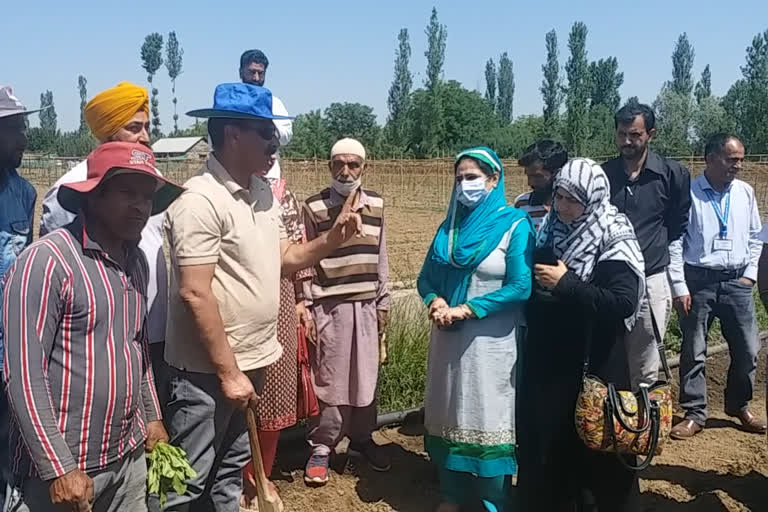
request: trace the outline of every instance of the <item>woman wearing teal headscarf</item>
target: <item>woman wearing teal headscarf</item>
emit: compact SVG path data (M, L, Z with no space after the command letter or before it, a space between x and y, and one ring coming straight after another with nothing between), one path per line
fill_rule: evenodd
M456 182L446 217L435 236L418 279L418 290L428 308L432 324L425 403L426 449L439 470L442 502L438 512L455 512L462 505L481 501L487 511L511 510L513 480L517 474L515 423L515 391L517 364L517 341L525 324L524 306L531 293L534 232L532 221L526 213L508 205L505 198L503 166L495 152L485 146L464 150L457 157L454 165Z

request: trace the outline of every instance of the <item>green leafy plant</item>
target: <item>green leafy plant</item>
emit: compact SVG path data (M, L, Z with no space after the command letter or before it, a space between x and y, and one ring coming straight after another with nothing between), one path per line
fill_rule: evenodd
M167 498L167 493L171 490L180 495L185 494L187 489L187 480L196 476L196 473L189 463L187 456L184 450L164 442L158 442L148 456L149 461L148 476L148 493L159 495L160 506L163 507Z

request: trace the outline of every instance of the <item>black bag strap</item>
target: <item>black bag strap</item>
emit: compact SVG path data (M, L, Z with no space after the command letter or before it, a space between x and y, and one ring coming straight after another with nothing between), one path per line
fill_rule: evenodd
M618 442L613 428L607 428L616 455L621 464L627 469L631 471L641 471L649 467L655 455L658 445L660 430L660 412L658 403L649 399L647 386L642 386L640 392L644 397L643 402L649 404L648 414L650 431L650 444L648 454L643 461L635 465L631 464L625 460L625 455L619 454L618 447ZM606 417L613 418L613 411L606 410ZM606 401L606 409L610 409L609 401ZM608 415L609 411L612 414Z
M648 301L648 305L650 313L652 326L653 331L664 374L667 382L671 382L671 371L666 356L666 352L663 337L661 336L659 327L657 323L651 302L646 287L646 298Z
M651 426L650 410L651 406L648 393L647 388L643 388L643 392L639 393L638 408L636 413L627 410L620 395L617 391L613 383L608 383L608 395L606 403L609 407L608 412L619 422L623 429L634 434L641 434L647 431ZM641 420L638 428L634 428L625 422L620 412L628 416L636 416Z

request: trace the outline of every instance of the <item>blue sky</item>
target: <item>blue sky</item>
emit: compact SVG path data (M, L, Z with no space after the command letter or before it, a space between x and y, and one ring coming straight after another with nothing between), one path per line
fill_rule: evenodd
M139 53L145 34L155 31L165 34L174 29L185 52L183 72L177 82L181 127L192 123L183 113L191 109L209 106L216 83L236 80L239 55L246 48L261 48L271 60L266 85L279 95L294 115L338 101L359 102L373 106L382 123L386 117L386 96L391 81L397 34L401 27L409 28L413 53L411 63L415 84L422 85L424 77L426 38L424 32L433 4L438 8L440 21L449 27L444 77L461 81L467 88L484 90L484 63L506 50L513 59L516 85L514 116L541 112L540 88L545 33L553 28L558 32L561 67L567 59L567 35L573 21L584 21L589 29L587 45L590 60L615 55L625 76L622 97L636 96L650 102L671 73L670 55L679 33L686 31L696 51L695 78L708 62L712 68L714 94L722 95L739 76L745 50L754 35L768 29L768 1L742 0L729 4L723 2L676 0L636 2L514 1L427 2L418 0L293 2L134 0L126 3L83 0L69 2L28 0L14 3L0 19L0 31L5 42L0 57L0 84L11 84L19 97L30 107L38 105L41 91L52 89L61 130L75 129L79 121L78 74L87 77L89 96L124 80L147 85ZM170 83L164 66L154 81L160 90L161 127L167 132L172 126Z

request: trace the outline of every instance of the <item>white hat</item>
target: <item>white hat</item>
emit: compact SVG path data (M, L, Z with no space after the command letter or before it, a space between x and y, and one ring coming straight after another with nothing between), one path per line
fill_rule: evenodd
M364 146L357 140L350 138L343 138L336 142L331 149L331 158L337 155L343 154L354 155L358 156L365 161L366 157L366 152Z
M32 110L27 110L25 106L13 95L13 91L9 85L4 87L0 88L0 118L2 118L17 115L28 115L39 112L42 109Z

